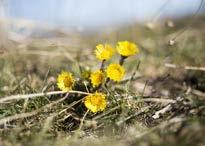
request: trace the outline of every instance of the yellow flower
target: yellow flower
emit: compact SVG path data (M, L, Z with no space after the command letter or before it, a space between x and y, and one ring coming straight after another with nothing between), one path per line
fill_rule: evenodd
M111 58L114 52L114 50L111 45L107 44L104 45L100 44L96 46L96 50L95 51L96 57L100 60L107 60Z
M59 88L60 89L63 91L67 91L71 90L74 84L74 80L72 74L69 72L67 72L63 71L62 73L58 75L57 81L57 85Z
M93 113L97 113L96 112L105 110L107 104L106 100L106 96L105 94L96 92L97 93L91 94L86 96L85 99L84 103L87 109L93 112Z
M139 49L137 45L128 41L120 41L122 42L118 42L117 50L119 54L126 57L137 54L139 51Z
M102 83L104 79L104 75L102 71L100 70L98 70L92 73L91 74L90 79L93 86L93 87L97 87L98 86Z
M107 76L108 77L113 80L115 81L119 81L122 80L123 77L125 73L125 70L121 65L117 64L110 64L107 68L106 70Z

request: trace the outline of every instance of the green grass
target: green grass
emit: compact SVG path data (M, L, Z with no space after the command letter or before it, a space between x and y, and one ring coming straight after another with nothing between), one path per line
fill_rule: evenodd
M93 53L96 44L108 42L115 45L117 41L126 40L137 42L140 47L140 54L127 59L125 64L126 72L126 78L130 78L134 72L138 78L109 86L110 87L103 90L108 96L109 104L105 111L100 113L95 114L89 113L85 118L81 129L79 129L86 109L81 102L76 102L85 96L78 94L71 94L63 100L65 94L59 95L44 96L28 99L14 100L4 103L0 103L0 123L4 118L15 116L12 121L0 125L0 145L10 146L11 145L56 145L60 146L67 145L130 145L138 145L142 146L149 145L157 146L166 145L196 145L200 146L205 144L203 136L205 129L205 96L205 80L204 71L196 70L197 71L183 69L186 66L204 66L205 56L205 45L204 41L205 31L202 18L199 25L194 25L181 36L177 39L177 43L170 47L167 42L178 31L182 30L187 22L183 20L175 22L176 27L170 28L163 25L163 22L153 29L149 29L142 25L130 25L109 33L91 34L77 38L79 43L76 46L72 44L59 47L57 43L55 46L42 46L45 40L35 40L23 49L13 48L7 48L6 52L0 55L0 99L4 97L19 94L27 94L53 91L57 91L56 82L57 75L63 70L70 70L79 80L75 90L86 91L86 84L90 89L89 80L81 77L82 72L97 69L100 65ZM165 63L176 64L180 68L169 68L165 67ZM110 62L118 62L119 55L115 55ZM159 118L153 118L153 114L156 116L158 111L162 112ZM32 116L21 118L27 113L32 113ZM168 109L163 112L163 108ZM140 61L139 69L137 67Z

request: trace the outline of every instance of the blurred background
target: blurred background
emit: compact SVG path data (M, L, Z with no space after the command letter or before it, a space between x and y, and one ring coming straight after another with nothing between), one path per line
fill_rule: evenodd
M58 29L74 30L79 32L94 31L98 31L99 29L106 28L112 29L121 26L136 23L141 23L153 21L158 21L162 19L166 19L179 18L191 15L195 13L200 6L202 0L153 0L155 1L146 0L140 1L142 0L105 0L101 1L91 0L42 0L0 0L0 20L6 20L9 27L8 30L26 36L32 35L35 31L35 35L43 35L40 29L46 29L46 30L59 28ZM205 11L203 5L198 13L204 13Z
M89 0L85 1L81 0L46 0L42 1L38 0L3 0L6 15L9 19L13 19L26 20L46 24L48 24L60 27L62 26L67 27L72 27L93 28L101 26L114 25L120 25L128 23L147 21L152 20L156 13L160 13L159 8L161 12L158 17L161 18L170 17L172 18L185 16L194 13L198 8L202 0L157 0L153 1L147 0L142 1L140 0L102 0L104 1Z

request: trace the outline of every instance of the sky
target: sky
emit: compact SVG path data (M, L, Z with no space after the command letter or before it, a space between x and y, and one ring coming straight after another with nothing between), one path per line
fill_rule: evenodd
M7 9L6 15L10 18L31 20L37 22L50 24L60 26L77 26L92 27L108 25L127 23L134 22L148 21L154 18L158 14L159 8L166 3L166 5L161 11L160 18L166 17L181 16L194 13L198 7L201 0L4 0Z

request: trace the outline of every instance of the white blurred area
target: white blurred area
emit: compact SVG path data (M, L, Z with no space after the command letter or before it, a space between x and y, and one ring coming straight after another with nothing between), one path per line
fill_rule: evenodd
M148 0L100 0L51 0L0 0L0 48L9 48L5 45L10 45L16 43L24 43L28 42L32 39L49 39L48 44L44 41L44 45L60 44L78 42L77 38L78 34L87 33L94 30L100 30L103 28L112 30L117 28L116 26L128 25L131 23L136 23L155 20L159 20L166 17L171 18L182 16L191 15L196 11L200 4L201 0L156 0L152 1ZM73 38L69 41L64 38ZM202 11L204 13L204 7Z
M35 30L38 30L40 34L41 29L43 31L53 31L51 30L55 28L48 25L45 25L41 23L37 23L34 21L28 19L18 18L12 18L8 16L8 6L6 2L6 0L0 0L0 46L6 46L4 45L8 44L8 40L19 42L23 42L24 40L28 38L34 33L35 33Z
M69 29L62 29L58 27L41 22L39 22L24 18L16 18L10 17L8 16L9 12L8 12L9 7L7 1L8 0L0 0L0 55L4 53L5 52L10 51L14 48L21 49L27 49L29 44L31 44L38 48L52 46L52 45L59 46L67 46L71 44L75 45L79 41L78 39L74 40L75 36L73 30L68 28ZM73 37L68 37L71 36Z

